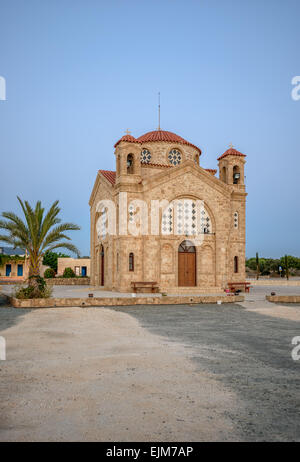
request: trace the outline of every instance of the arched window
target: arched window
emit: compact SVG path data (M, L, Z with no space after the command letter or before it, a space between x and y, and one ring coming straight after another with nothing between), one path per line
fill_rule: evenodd
M116 270L119 271L119 253L117 253L116 258Z
M240 170L238 166L234 166L233 171L233 184L239 184L240 182Z
M199 165L199 154L196 154L194 158L195 163L198 165Z
M205 207L197 207L197 202L191 199L183 198L171 202L163 211L161 227L161 233L164 235L174 234L188 236L196 236L200 234L209 234L213 232L211 219L207 210Z
M227 179L227 170L225 166L223 166L221 170L221 180L226 183Z
M131 253L129 255L129 271L134 271L134 255L135 254Z
M120 169L120 155L118 155L117 158L117 175L120 175L121 174Z
M184 240L179 246L178 248L178 252L181 253L196 253L196 249L193 243L194 242L192 242L188 240Z
M234 259L234 273L238 273L238 256L235 256Z
M134 171L134 161L133 156L132 154L128 154L127 157L127 174L132 174Z

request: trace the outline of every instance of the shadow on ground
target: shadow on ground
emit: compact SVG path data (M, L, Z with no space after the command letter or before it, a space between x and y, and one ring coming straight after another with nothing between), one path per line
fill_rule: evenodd
M31 309L19 309L9 306L6 298L2 295L0 295L0 331L2 331L11 327L17 324L25 314L31 311Z
M135 316L142 326L153 333L184 344L198 368L213 373L215 377L237 394L243 404L238 412L233 411L228 415L239 430L242 440L251 441L291 441L300 440L300 361L294 361L291 356L292 346L291 341L294 336L300 335L300 322L274 318L251 312L238 305L158 306L144 306L135 307L117 307L113 309Z

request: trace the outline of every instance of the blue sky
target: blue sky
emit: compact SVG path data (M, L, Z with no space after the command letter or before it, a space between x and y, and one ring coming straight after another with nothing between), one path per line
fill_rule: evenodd
M300 102L291 98L292 78L300 74L299 46L300 40L300 2L296 0L232 0L179 0L141 1L121 0L0 0L0 75L6 78L7 101L0 101L0 153L1 159L0 210L18 210L16 195L33 202L40 198L47 207L58 197L62 210L62 219L79 223L83 230L71 234L83 255L89 254L89 197L98 169L115 169L113 145L129 127L135 137L157 128L157 92L161 91L161 126L182 136L202 149L201 166L216 169L218 156L226 150L230 142L239 150L247 155L246 176L248 197L247 204L247 256L252 256L256 251L265 256L279 256L285 253L300 256L299 172L300 168Z

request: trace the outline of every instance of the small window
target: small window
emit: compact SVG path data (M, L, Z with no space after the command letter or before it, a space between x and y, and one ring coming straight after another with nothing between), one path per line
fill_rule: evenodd
M79 266L75 266L75 274L76 276L80 276L80 267Z
M134 255L135 254L131 253L129 255L129 271L134 271Z
M227 181L227 170L225 166L223 168L222 166L221 173L221 180L226 183Z
M234 273L238 273L238 256L235 256L234 259Z
M233 216L234 220L234 228L237 229L238 229L239 223L239 217L238 212L234 212L234 218Z
M127 159L127 172L128 174L132 174L133 172L133 156L132 154L128 154Z

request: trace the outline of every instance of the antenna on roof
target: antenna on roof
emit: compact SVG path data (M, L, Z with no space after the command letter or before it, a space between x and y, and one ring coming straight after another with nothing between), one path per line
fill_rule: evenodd
M158 94L158 130L161 130L160 125L160 91Z

